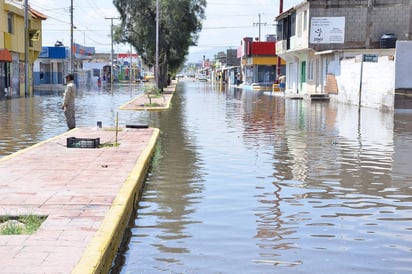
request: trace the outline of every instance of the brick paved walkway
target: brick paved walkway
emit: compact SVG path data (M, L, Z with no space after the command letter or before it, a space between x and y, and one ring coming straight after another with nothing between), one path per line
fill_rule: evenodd
M148 166L148 161L153 151L159 133L159 129L122 129L118 134L118 147L89 148L66 148L66 137L87 138L100 138L102 143L114 143L116 131L93 128L78 128L14 154L0 159L0 215L5 216L30 214L48 216L37 232L31 235L0 235L0 257L1 273L80 273L105 272L109 268L123 233Z
M173 82L172 85L164 89L164 93L159 96L152 96L150 100L147 95L143 94L121 106L120 109L125 110L140 110L159 111L164 110L169 108L171 100L173 96L173 92L175 91L176 83L177 82Z

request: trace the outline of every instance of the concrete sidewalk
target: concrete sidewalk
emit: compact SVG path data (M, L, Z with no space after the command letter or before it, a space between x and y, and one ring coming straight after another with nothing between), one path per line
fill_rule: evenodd
M94 128L78 128L61 135L0 159L0 216L33 215L48 216L37 232L31 235L0 235L0 273L103 273L107 272L116 253L145 176L160 131L154 128L138 129L120 128L117 139L119 146L95 148L66 148L67 137L86 138L100 138L100 143L115 143L116 131Z
M143 94L133 99L120 107L121 110L130 110L157 111L161 111L169 109L171 100L176 89L177 81L172 81L171 85L165 88L162 94L158 96L153 96L149 99L148 95Z

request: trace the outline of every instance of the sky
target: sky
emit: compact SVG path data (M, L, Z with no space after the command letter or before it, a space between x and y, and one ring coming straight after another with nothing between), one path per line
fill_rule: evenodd
M259 37L259 29L261 41L265 40L266 34L275 34L274 19L279 13L279 0L207 0L206 18L203 22L203 28L200 34L197 47L190 47L188 60L194 62L200 61L203 57L213 59L214 55L220 51L231 48L235 49L240 46L240 42L243 37ZM119 15L111 0L73 0L74 12L73 11L74 42L87 46L95 47L97 53L110 53L111 47L110 24L120 24L119 20L109 18L118 18ZM30 6L46 15L48 19L43 22L43 33L42 37L44 46L53 46L56 41L61 41L66 46L70 46L70 0L27 0ZM131 50L129 45L120 45L114 44L114 53L125 53ZM284 0L284 11L304 1L302 0Z

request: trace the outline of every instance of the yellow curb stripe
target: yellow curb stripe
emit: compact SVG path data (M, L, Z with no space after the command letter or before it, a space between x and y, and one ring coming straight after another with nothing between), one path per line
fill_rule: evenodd
M169 87L169 90L170 88L172 92L169 94L167 102L165 107L151 107L139 106L133 107L127 106L132 103L141 97L145 95L144 94L140 95L121 106L118 108L121 110L130 110L149 111L161 111L169 109L171 100L174 94L176 87L176 85L174 85Z
M143 96L145 96L145 94L142 94L136 97L124 104L119 107L119 109L124 110L130 109L126 107L128 106L126 105L130 104L136 100Z
M120 190L97 232L91 240L78 263L72 272L74 274L101 273L108 273L112 263L116 255L133 209L135 201L141 188L154 150L156 145L160 130L155 127L153 134L146 147L142 152L138 159L134 168L126 180L122 185Z

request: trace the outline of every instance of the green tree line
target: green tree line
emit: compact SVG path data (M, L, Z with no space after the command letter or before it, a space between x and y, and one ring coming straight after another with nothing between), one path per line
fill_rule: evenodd
M167 84L168 74L174 75L184 63L188 54L189 47L197 45L198 36L202 28L202 21L205 17L206 0L159 0L159 25L158 58L159 66L157 87L161 89ZM131 44L142 58L145 63L150 66L155 66L156 56L156 0L112 0L120 15L122 23L114 28L114 40L119 43L127 43Z

